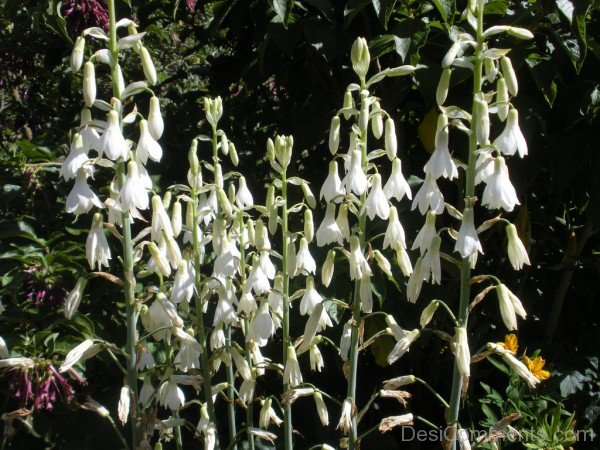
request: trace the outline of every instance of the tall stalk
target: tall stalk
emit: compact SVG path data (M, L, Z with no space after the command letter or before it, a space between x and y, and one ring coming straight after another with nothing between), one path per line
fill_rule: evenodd
M478 114L475 100L482 90L483 40L483 8L477 8L477 26L476 35L477 45L475 49L473 77L473 91L474 95L472 108L471 131L469 138L469 147L468 164L466 172L465 193L465 199L466 205L470 205L474 196L474 189L475 183L477 139L475 131L475 125L478 119ZM470 258L463 258L460 268L460 300L458 314L458 326L466 328L468 323L470 292L471 266ZM462 390L462 376L455 360L453 375L452 387L448 420L448 425L453 427L457 426L459 415ZM452 439L452 450L456 449L456 440Z
M354 405L356 401L356 394L358 362L360 328L362 324L360 290L360 280L356 278L354 287L352 314L351 343L349 359L349 375L347 393L347 397ZM359 216L358 230L358 234L360 245L360 251L364 254L366 238L366 211ZM357 448L358 432L358 426L356 414L352 414L352 424L349 436L348 449L353 450ZM362 158L362 165L364 171L367 164L367 145L368 133L366 129L361 132ZM360 211L364 203L366 196L365 192L361 197L358 209ZM361 90L364 89L364 80L362 80ZM361 102L366 101L366 98L362 97Z
M282 269L283 286L282 290L283 314L282 361L286 362L287 356L287 348L291 343L289 325L289 275L287 272L288 246L289 242L288 229L288 213L287 190L287 166L283 165L281 170L282 214ZM289 450L293 449L293 435L292 414L291 405L285 407L284 414L284 435L285 449ZM283 389L284 393L288 392L291 388L289 384L285 384Z
M124 208L122 214L122 237L124 281L124 296L126 307L126 324L127 334L126 343L127 363L126 367L127 373L127 384L132 395L133 410L131 416L132 448L138 448L141 441L141 419L139 411L137 378L137 335L136 331L138 315L135 306L134 290L136 282L133 269L133 243L131 233L131 223L129 210ZM118 51L117 43L115 5L114 0L108 0L109 20L109 50L111 54L113 63L111 68L112 92L113 97L118 99L120 95L117 78ZM117 166L117 173L119 184L123 185L125 181L125 165L122 161Z

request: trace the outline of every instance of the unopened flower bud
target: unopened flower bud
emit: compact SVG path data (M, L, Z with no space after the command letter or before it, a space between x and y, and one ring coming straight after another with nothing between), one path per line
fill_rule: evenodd
M369 112L370 106L367 100L363 99L361 103L361 107L358 120L358 125L360 130L362 131L366 131L368 126L369 120Z
M490 83L492 83L495 79L498 72L498 71L496 67L495 62L492 58L484 58L485 79Z
M193 139L191 145L188 155L188 159L191 173L195 176L199 173L200 167L199 158L198 160L197 151L198 141L195 139Z
M67 296L65 300L64 314L67 319L71 319L77 310L82 299L84 290L87 283L87 278L81 276L76 283L74 288Z
M176 201L173 205L171 219L172 228L174 237L178 236L182 230L182 207L180 202Z
M229 151L229 142L224 132L223 134L222 132L220 142L221 140L221 150L223 154L224 155L228 155Z
M496 89L496 101L498 105L498 116L502 121L506 120L509 111L509 107L508 103L509 99L508 91L505 79L500 77L497 82Z
M394 120L388 117L385 123L385 147L386 153L391 162L396 156L397 152L397 140Z
M436 100L438 105L442 106L446 100L449 88L449 84L451 75L451 69L448 67L443 70L436 91Z
M518 92L518 83L515 72L513 68L511 60L507 57L502 57L500 61L502 73L506 81L507 88L511 95L516 96Z
M371 117L371 126L373 135L378 139L382 136L384 128L383 121L383 114L379 112L381 111L380 103L377 101L375 101L372 108Z
M73 73L77 73L80 70L83 63L83 59L85 47L85 38L82 36L78 36L75 42L75 44L71 54L70 61L70 66Z
M331 122L329 138L329 149L332 155L335 155L338 149L340 141L340 117L336 115L332 118Z
M370 56L367 42L365 38L359 37L355 41L352 47L351 52L351 59L353 68L356 74L363 80L366 76L369 68L370 62Z
M239 163L239 154L238 156L237 150L233 142L229 142L229 153L230 159L233 165L237 167Z
M140 55L142 63L143 71L147 81L151 85L155 85L157 82L157 75L155 67L151 57L148 51L145 47L140 47Z
M459 42L455 42L450 48L444 57L442 63L442 67L445 68L450 67L456 58L461 47L461 45Z
M458 369L462 376L466 377L470 377L470 352L468 342L467 332L465 327L458 327L456 330L455 340L456 350L456 362Z
M439 306L439 302L438 300L434 300L430 302L430 303L423 311L420 317L420 326L423 328L431 321L436 311Z
M352 93L352 91L346 91L344 95L343 105L343 109L353 109L355 105ZM351 117L351 113L347 112L343 113L345 119L347 120Z
M115 79L116 89L116 96L120 98L121 95L125 88L125 83L123 75L122 70L119 64L117 63L115 67L115 75L116 81Z
M304 235L306 239L309 243L313 241L314 235L314 228L313 215L311 210L307 208L304 212Z
M477 110L477 114L475 128L476 133L477 141L479 145L484 146L488 142L490 130L490 124L488 104L485 100L476 100L475 103Z
M83 94L86 106L91 108L96 98L96 89L95 66L91 61L86 62L84 67L83 86Z
M148 118L148 128L151 135L157 141L162 135L164 128L164 124L163 119L161 115L159 99L155 96L151 96L150 103Z
M535 38L532 32L524 28L516 27L512 27L512 26L508 28L507 33L508 34L515 37L526 40Z
M331 282L333 275L334 271L334 267L336 252L332 248L328 253L324 264L321 269L321 278L322 284L327 288Z

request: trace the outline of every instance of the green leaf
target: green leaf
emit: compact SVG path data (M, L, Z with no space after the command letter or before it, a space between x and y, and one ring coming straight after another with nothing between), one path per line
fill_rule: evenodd
M303 0L303 2L307 3L313 6L329 18L333 19L335 12L334 7L330 1L331 0Z
M394 28L396 52L400 55L403 63L408 63L414 65L418 64L419 58L418 50L425 44L429 30L426 24L422 20L416 19L402 19Z
M505 15L508 9L508 2L504 0L493 0L485 4L484 10L484 14L494 14Z
M444 23L448 24L450 18L450 23L452 23L455 10L455 0L432 0L432 2L440 14Z
M396 49L395 36L391 34L387 34L385 35L381 35L369 41L369 50L372 58L376 59Z
M275 12L284 24L286 26L287 26L294 3L294 0L272 0L272 6Z
M381 24L382 24L385 30L387 27L390 16L394 10L395 5L397 0L372 0L372 4L374 8L378 18Z
M574 6L572 1L568 0L556 0L556 4L559 10L569 22L570 23L572 23L574 10Z
M552 106L557 94L557 85L555 80L559 77L555 67L549 59L545 58L540 58L539 55L530 55L525 61L538 88L550 106Z
M372 2L369 0L350 0L345 7L344 12L344 28L347 28L356 16L361 10Z
M584 382L586 381L586 377L578 371L575 370L565 375L565 377L561 381L559 385L560 391L562 397L566 397L576 393L576 392L584 388Z

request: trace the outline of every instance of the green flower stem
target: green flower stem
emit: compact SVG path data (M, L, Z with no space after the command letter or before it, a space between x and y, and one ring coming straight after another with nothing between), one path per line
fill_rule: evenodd
M354 405L356 401L357 371L358 366L359 338L360 330L362 323L360 293L360 280L356 279L354 287L352 315L351 341L349 361L349 374L347 392L347 397ZM357 418L354 413L352 416L352 424L348 439L348 450L356 450L358 442ZM359 215L358 234L361 252L364 253L366 238L366 213ZM361 131L362 159L362 163L363 171L367 164L367 130ZM366 193L363 193L360 200L359 212L366 199ZM361 99L361 103L366 100Z
M419 383L425 387L441 402L444 407L448 408L450 407L447 401L430 386L427 382L420 378L416 377L415 376L415 380L418 384Z
M132 434L132 447L137 448L141 441L141 417L138 399L137 372L137 340L136 333L138 314L136 308L134 290L136 283L133 267L133 244L131 230L130 213L124 209L122 216L122 240L124 280L124 297L126 308L126 344L127 362L126 373L127 384L132 394L132 406L130 419ZM108 0L109 24L109 50L111 54L113 63L111 76L112 80L112 93L114 97L119 97L119 90L117 82L116 70L118 58L115 5L114 0ZM118 162L117 167L117 175L119 183L122 187L125 181L126 169L124 162Z
M282 184L281 189L283 203L282 208L282 266L283 290L282 294L283 310L283 317L282 326L283 330L282 349L282 360L285 365L287 357L287 346L291 343L289 327L289 275L287 271L288 245L289 241L288 230L288 213L287 190L287 167L283 166L281 173L281 180ZM285 449L289 450L293 449L293 435L292 414L291 405L285 407L284 414L284 435ZM283 388L284 393L289 391L292 388L286 383Z
M229 364L226 368L226 374L228 386L227 389L227 397L228 399L227 406L228 428L230 447L233 443L232 449L237 450L237 447L235 439L237 434L237 430L235 410L235 400L236 392L234 384L234 372L233 365ZM226 348L228 352L231 347L231 327L226 327L225 333L226 335Z
M203 303L201 296L202 287L201 270L202 263L200 259L199 236L198 194L196 189L192 188L191 194L193 215L192 216L192 230L193 250L195 277L195 305L198 333L198 340L203 350L201 354L201 365L203 380L204 394L204 398L206 402L208 415L211 423L216 424L215 408L212 396L212 377L210 364L208 354L208 350L204 320ZM218 436L216 448L218 448Z
M473 82L473 88L474 96L472 109L471 132L469 139L469 154L466 175L465 201L469 204L474 195L474 188L475 182L477 140L475 131L475 127L478 120L478 114L475 102L476 94L481 93L482 77L483 49L484 48L483 35L483 12L482 8L477 8L477 17L478 23L476 35L477 43L475 54ZM460 301L458 315L458 325L466 328L468 320L470 293L471 266L469 258L464 258L460 267L461 274L460 281ZM452 387L448 417L448 425L456 427L458 423L462 390L462 377L455 360L453 375ZM452 439L451 450L456 450L456 439Z

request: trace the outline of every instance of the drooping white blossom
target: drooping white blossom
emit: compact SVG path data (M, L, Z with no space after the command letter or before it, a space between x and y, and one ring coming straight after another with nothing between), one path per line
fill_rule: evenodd
M418 207L421 214L425 214L430 209L437 214L441 214L444 209L444 198L436 183L436 179L430 174L426 174L425 180L421 187L413 199L411 210L416 209Z
M395 197L397 201L401 201L405 195L410 201L412 198L411 188L402 173L401 159L395 157L392 163L392 169L391 174L383 189L384 193L389 200Z
M506 155L514 155L517 151L521 158L528 154L528 149L526 141L519 126L519 120L518 111L514 108L509 111L505 127L502 133L494 140L493 145L501 152Z
M473 208L467 207L464 211L461 225L456 242L454 250L460 253L463 258L469 257L477 252L483 253L482 247L474 224L474 213Z
M382 187L381 174L374 174L372 178L372 186L360 212L361 215L365 213L371 221L377 216L384 220L387 220L389 216L390 207L386 196L383 191Z
M111 251L104 233L103 222L103 216L99 213L95 213L93 219L89 234L86 241L86 257L92 271L97 265L99 271L102 271L102 265L108 267L111 256Z
M437 129L435 139L435 149L428 162L424 165L424 170L427 175L431 175L435 179L442 177L452 179L458 176L458 170L449 152L449 142L448 117L443 113L438 116Z
M494 159L493 167L493 171L487 178L485 187L482 198L482 204L492 209L503 209L510 212L514 209L514 206L520 204L513 186L510 180L507 167L504 158L500 156Z
M316 241L318 246L321 247L335 242L339 245L342 245L344 239L335 217L335 210L336 208L334 203L328 203L327 206L325 216L317 230L316 235Z
M368 181L366 176L363 171L362 164L362 154L360 150L352 150L350 153L350 163L348 171L342 182L346 189L347 193L353 192L357 195L361 195L368 189Z
M107 125L100 139L98 151L100 156L106 155L107 158L114 161L121 158L125 161L129 158L129 145L123 135L119 121L119 115L117 111L112 110L108 113L107 120Z
M508 241L507 250L510 262L515 270L521 270L524 264L530 265L530 261L525 247L518 235L516 227L512 224L508 224L506 227L507 241Z
M66 212L77 215L89 212L93 206L102 209L104 206L94 192L89 187L87 183L87 172L83 169L79 169L73 187L66 200Z

